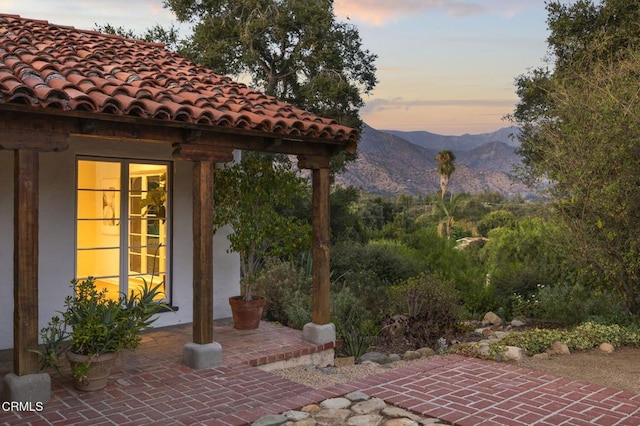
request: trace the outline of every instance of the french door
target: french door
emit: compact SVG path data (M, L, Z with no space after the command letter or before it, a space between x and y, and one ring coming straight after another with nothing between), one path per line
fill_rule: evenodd
M117 298L119 294L138 290L145 282L153 285L162 284L165 300L169 294L169 265L167 261L170 251L168 230L169 216L169 163L145 163L128 160L97 159L79 159L77 163L76 264L76 277L83 280L92 275L100 287L106 289L110 297Z

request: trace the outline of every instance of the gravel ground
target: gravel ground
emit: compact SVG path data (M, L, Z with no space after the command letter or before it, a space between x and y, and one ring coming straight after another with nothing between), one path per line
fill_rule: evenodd
M301 366L278 370L272 370L270 372L286 379L318 389L332 386L339 383L344 383L369 376L375 374L383 373L392 369L402 367L421 360L415 360L411 361L398 361L383 365L369 362L338 367Z

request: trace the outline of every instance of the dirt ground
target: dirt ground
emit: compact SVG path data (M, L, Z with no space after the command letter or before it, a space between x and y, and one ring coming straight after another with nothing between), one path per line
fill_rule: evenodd
M640 348L617 348L611 355L597 349L560 356L554 356L547 360L536 360L528 358L518 363L519 366L547 373L558 376L583 380L589 382L630 391L640 394Z

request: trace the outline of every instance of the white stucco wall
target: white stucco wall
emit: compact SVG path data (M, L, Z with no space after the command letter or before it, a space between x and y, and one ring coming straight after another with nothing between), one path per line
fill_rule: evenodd
M39 325L44 327L54 313L61 309L65 295L71 294L70 283L75 273L75 162L78 155L171 161L171 147L159 144L77 139L71 142L69 150L58 153L44 153L40 155L40 215L39 280ZM161 313L155 327L192 322L192 188L192 163L185 161L177 161L173 163L173 181L174 189L172 234L173 251L172 258L172 288L171 303L179 309L174 313ZM0 151L0 349L13 347L13 151ZM239 259L237 254L227 254L228 242L225 232L219 231L214 238L214 318L225 318L231 316L227 298L239 294Z

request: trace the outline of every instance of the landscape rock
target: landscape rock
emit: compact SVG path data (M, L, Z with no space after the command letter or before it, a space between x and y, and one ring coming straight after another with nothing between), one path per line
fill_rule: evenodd
M379 398L372 398L363 392L356 391L337 398L331 398L323 401L318 404L310 404L297 411L293 410L286 412L282 415L276 415L264 416L252 424L260 426L318 426L322 425L349 426L411 426L444 425L441 420L434 418L427 418L403 409L389 405ZM328 408L344 405L347 401L351 402L358 401L345 408Z
M544 352L544 353L533 354L532 358L538 360L548 360L550 359L550 355L548 353Z
M351 401L356 402L365 401L371 399L368 395L361 391L354 391L344 396Z
M401 360L402 359L400 355L393 353L395 354L390 354L389 357L390 358L392 362L396 362Z
M310 413L299 411L293 410L289 410L291 411L286 412L283 414L289 421L293 421L297 422L306 419L310 417Z
M348 423L347 421L347 426L372 426L379 425L383 421L383 417L379 415L373 414L369 414L365 415L357 415L349 418Z
M251 426L278 426L282 425L288 421L287 417L280 415L266 415L253 422Z
M517 319L513 319L510 324L511 326L516 327L522 327L526 324L522 321Z
M316 404L310 404L301 408L300 411L307 413L316 413L320 411L322 409Z
M346 398L331 398L325 400L320 404L320 408L325 409L340 409L347 408L351 406L351 401Z
M415 421L419 421L420 417L408 411L398 407L385 407L380 413L387 417L398 418L406 418Z
M388 355L380 352L367 352L357 359L356 363L360 364L366 361L371 361L380 364L387 364L391 362L391 360Z
M410 419L404 418L400 419L392 419L384 423L384 426L419 426L419 423L416 422Z
M609 354L613 353L615 350L614 346L609 343L605 343L607 342L600 344L599 348L600 350Z
M489 328L484 328L481 333L484 339L497 339L496 333L491 329Z
M422 357L420 353L417 351L406 351L403 356L403 360L410 360L419 359Z
M500 325L504 322L503 321L498 315L491 311L486 313L482 321L483 325Z
M551 348L546 352L552 355L563 355L570 354L570 350L568 348L566 344L560 341L555 341L551 346Z
M436 355L436 351L431 348L427 347L422 347L417 350L418 353L420 353L421 357L426 358L426 357L430 357Z
M521 361L525 356L525 354L522 348L513 346L507 346L503 354L504 358L507 360Z
M347 409L325 409L320 411L314 415L314 419L318 422L322 424L333 425L342 425L346 424L346 421L352 414L351 410Z
M352 411L357 414L369 414L380 411L386 407L386 403L382 399L378 398L373 398L366 401L355 403L351 408Z
M509 334L509 332L501 331L494 331L495 338L499 340L503 339L505 337Z

